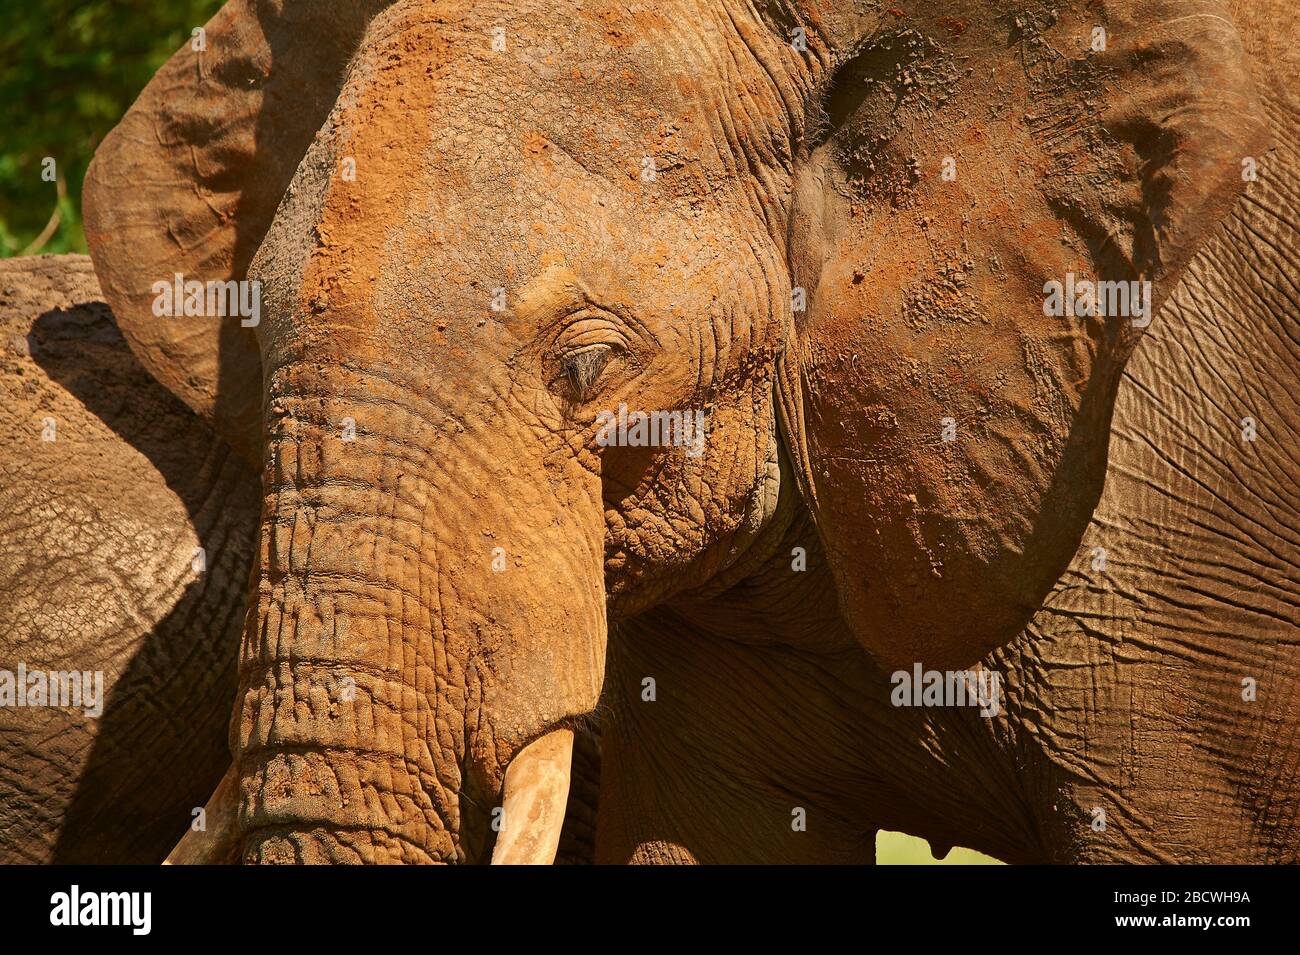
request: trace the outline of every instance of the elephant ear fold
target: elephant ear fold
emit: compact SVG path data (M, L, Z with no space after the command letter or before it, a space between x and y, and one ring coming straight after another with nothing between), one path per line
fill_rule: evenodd
M100 144L85 178L83 210L88 247L103 291L135 356L152 374L260 468L261 453L261 368L251 306L257 300L251 287L212 287L206 283L242 280L296 168L336 98L346 66L377 3L283 3L270 0L231 0L161 68L124 117ZM205 283L201 298L173 294L187 282Z
M842 51L809 128L820 128L796 179L790 250L794 284L808 291L782 371L783 420L790 448L835 571L845 613L879 661L969 664L1018 633L1071 560L1103 484L1111 407L1125 359L1190 260L1241 194L1266 130L1238 35L1222 7L1210 2L958 2L902 1L830 38Z

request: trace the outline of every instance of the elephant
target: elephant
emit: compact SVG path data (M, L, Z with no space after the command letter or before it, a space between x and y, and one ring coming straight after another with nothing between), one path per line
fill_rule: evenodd
M1296 855L1294 765L1285 684L1295 665L1294 579L1242 602L1252 571L1295 571L1291 469L1294 285L1279 277L1293 98L1253 74L1290 79L1279 42L1260 35L1294 13L1273 0L832 3L816 0L501 3L232 0L159 73L96 153L83 190L87 243L105 296L138 362L261 473L261 514L230 725L231 764L207 804L208 831L186 833L171 862L551 862L562 839L578 740L599 729L600 776L594 854L601 861L871 861L874 830L887 825L1020 861ZM1273 400L1256 457L1226 459L1216 473L1248 497L1199 496L1189 462L1215 469L1229 383L1185 354L1221 340L1229 321L1273 350L1223 347L1251 394ZM960 705L899 706L896 678L915 669L1005 677L998 714ZM1246 844L1212 842L1175 802L1192 767ZM1190 612L1200 606L1250 630L1235 642ZM1254 673L1263 689L1251 710L1224 695ZM1109 571L1080 569L1080 546L1113 550ZM1054 315L1053 295L1091 290ZM1251 231L1264 202L1272 231ZM1175 819L1164 843L1152 821Z
M0 589L0 682L22 673L92 673L79 706L18 705L0 687L0 863L159 863L187 830L192 808L205 802L229 761L226 741L245 595L259 518L256 474L183 404L155 382L133 357L101 297L88 257L44 256L0 262Z
M1293 384L1300 379L1293 258L1300 246L1289 188L1297 169L1300 58L1280 41L1300 30L1297 10L1251 5L1235 11L1272 132L1267 169L1200 252L1123 371L1110 430L1106 486L1069 565L1020 635L982 658L979 668L1007 675L1006 713L988 720L967 709L898 710L887 705L887 676L862 658L837 612L779 620L744 619L743 632L766 635L741 648L713 638L729 633L753 596L738 587L727 610L698 608L673 620L643 621L618 642L623 674L653 674L679 690L646 707L630 685L610 692L596 857L604 862L805 861L810 840L778 824L797 800L825 842L811 858L859 861L869 858L873 829L905 830L926 837L939 855L958 843L1016 863L1292 863L1298 862L1295 681L1300 667L1294 456L1300 417ZM766 818L769 832L751 843L716 821ZM797 606L835 608L835 594L809 586ZM835 649L796 645L786 634L812 628ZM698 674L746 674L703 687ZM763 587L788 588L787 574L773 572Z
M86 256L64 255L0 261L0 421L7 443L0 474L5 518L0 529L0 585L10 601L0 608L0 669L69 672L93 666L102 681L82 708L5 707L0 717L0 863L160 863L228 765L227 731L247 578L258 521L257 477L214 432L142 370L122 339ZM556 861L592 862L599 772L597 742L589 733L578 737L566 825Z

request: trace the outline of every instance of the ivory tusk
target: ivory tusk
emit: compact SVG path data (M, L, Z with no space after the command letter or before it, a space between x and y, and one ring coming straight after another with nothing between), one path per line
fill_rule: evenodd
M196 831L192 829L185 834L164 861L164 865L185 864L189 865L220 864L232 861L236 848L236 828L239 788L239 778L232 763L204 808L206 831Z
M506 771L503 788L502 821L492 856L492 864L548 865L554 862L564 821L571 776L571 764L574 738L572 729L562 728L550 732L527 745L514 757Z

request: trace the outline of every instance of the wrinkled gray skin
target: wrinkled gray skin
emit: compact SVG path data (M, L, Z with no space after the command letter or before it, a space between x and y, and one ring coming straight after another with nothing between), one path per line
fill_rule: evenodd
M257 524L256 477L211 430L146 374L125 344L100 293L90 262L85 256L48 256L0 262L0 637L0 670L100 671L104 682L99 716L91 718L81 708L0 707L0 862L157 863L185 831L191 811L205 802L228 760L226 736L245 590ZM45 418L55 419L54 441L42 440ZM208 555L201 573L191 563L200 545Z

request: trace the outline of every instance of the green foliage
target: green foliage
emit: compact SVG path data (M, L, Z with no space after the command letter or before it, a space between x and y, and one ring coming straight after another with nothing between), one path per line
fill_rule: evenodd
M0 258L24 253L86 251L80 215L81 183L95 148L167 58L190 39L191 30L206 23L221 5L221 0L42 0L38 3L0 3L0 161ZM57 183L42 179L43 158L53 157L57 175L66 183L66 195L60 200ZM58 227L39 248L29 248L50 222L57 206Z
M935 859L930 850L928 843L921 839L901 833L881 830L877 833L876 850L876 862L880 865L997 865L1002 863L988 856L967 848L955 847L941 860Z

